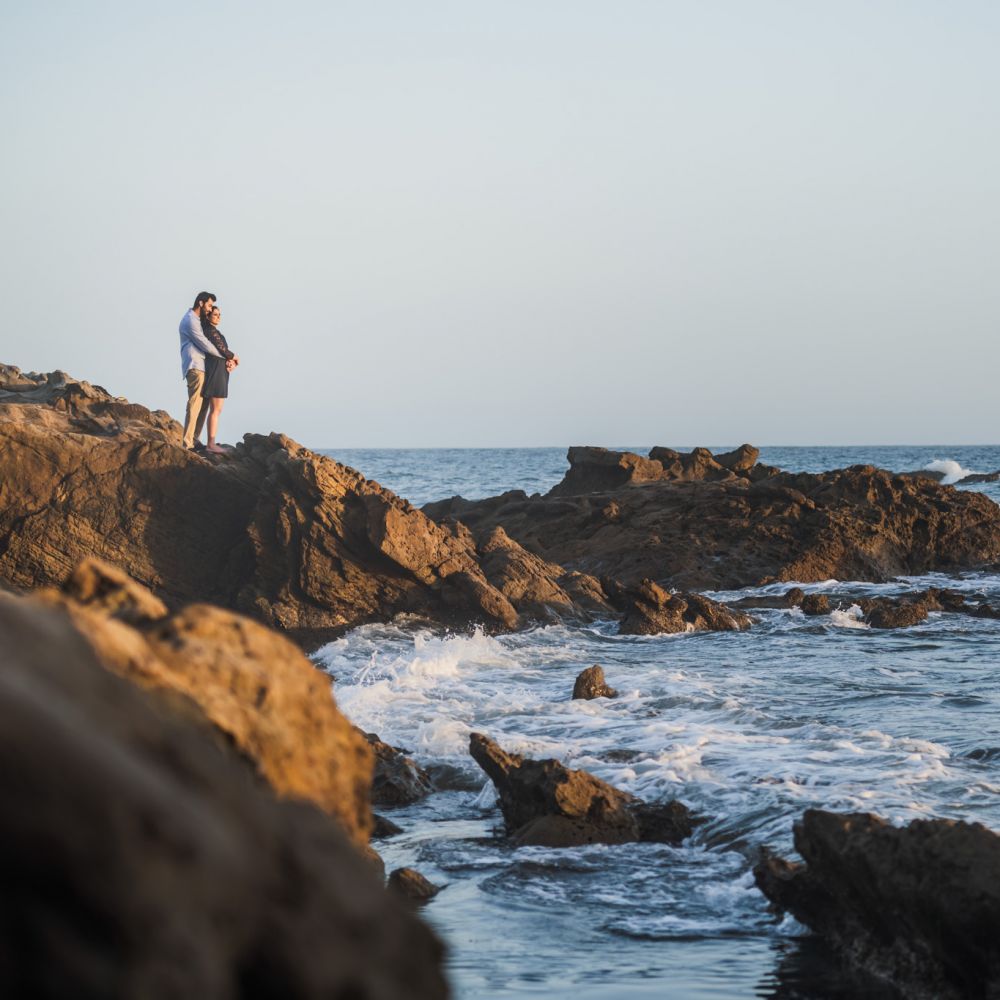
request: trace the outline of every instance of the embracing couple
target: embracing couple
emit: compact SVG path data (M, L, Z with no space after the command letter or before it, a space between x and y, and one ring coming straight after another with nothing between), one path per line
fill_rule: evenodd
M183 444L186 449L220 454L226 451L216 441L219 419L228 391L229 376L239 363L239 358L229 349L227 341L219 329L221 314L214 294L202 291L198 294L192 307L182 318L179 329L182 366L182 376L186 379L188 397L183 434ZM208 444L204 446L199 439L207 416Z

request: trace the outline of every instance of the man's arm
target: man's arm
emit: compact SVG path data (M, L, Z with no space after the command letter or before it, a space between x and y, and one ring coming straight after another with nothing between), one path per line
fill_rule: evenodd
M207 328L203 326L202 331L215 347L221 356L229 360L234 359L234 353L227 348L224 340L218 330L209 323Z
M182 329L194 345L204 353L217 357L223 356L205 335L202 329L200 321L193 311L189 311L182 322Z

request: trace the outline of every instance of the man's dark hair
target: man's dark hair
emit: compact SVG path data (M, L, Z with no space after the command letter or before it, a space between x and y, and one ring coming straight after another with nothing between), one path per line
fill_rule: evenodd
M217 296L213 293L204 291L198 293L192 308L197 310L201 304L210 300L216 300Z

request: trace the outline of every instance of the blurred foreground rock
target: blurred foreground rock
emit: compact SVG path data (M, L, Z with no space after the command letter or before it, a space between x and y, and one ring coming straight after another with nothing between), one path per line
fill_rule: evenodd
M358 846L366 846L372 826L371 799L373 755L366 741L336 708L330 681L288 639L240 615L205 605L192 605L171 615L157 598L119 570L94 558L81 562L61 589L39 592L35 599L62 609L107 668L169 699L176 711L210 723L257 771L279 796L308 800L335 817Z
M180 710L187 697L146 691L106 670L67 612L32 599L0 595L0 882L0 995L7 997L116 998L354 997L367 1000L446 996L440 943L386 891L336 822L309 803L278 799L240 749L197 711ZM156 613L118 593L119 613ZM126 632L140 636L120 619L111 619ZM135 655L151 658L136 640Z

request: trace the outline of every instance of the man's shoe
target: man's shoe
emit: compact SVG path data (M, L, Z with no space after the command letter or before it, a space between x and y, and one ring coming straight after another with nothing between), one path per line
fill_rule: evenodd
M193 446L192 450L197 453L204 452L206 448L205 444L200 441L196 441Z

